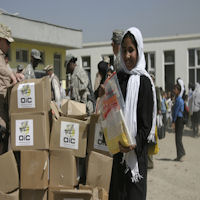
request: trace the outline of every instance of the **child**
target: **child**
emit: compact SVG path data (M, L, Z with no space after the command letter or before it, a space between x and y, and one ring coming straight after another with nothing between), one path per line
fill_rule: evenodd
M181 96L180 97L181 90L181 86L177 84L174 86L174 90L173 90L176 97L175 102L173 109L174 109L173 112L172 128L175 128L175 140L176 144L177 156L175 159L175 161L179 161L183 162L184 161L185 151L182 142L182 138L184 125L183 120L184 102Z

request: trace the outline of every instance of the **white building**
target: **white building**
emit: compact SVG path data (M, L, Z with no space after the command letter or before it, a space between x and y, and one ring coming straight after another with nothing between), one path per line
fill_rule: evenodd
M147 64L147 70L155 73L156 81L156 85L166 90L171 90L175 82L176 78L181 77L185 84L186 89L188 90L188 84L191 83L200 82L200 34L196 34L194 35L180 35L168 37L150 38L144 39L144 48L145 56ZM81 49L77 49L66 51L72 54L78 58L78 64L83 67L90 72L92 83L94 86L95 77L97 70L97 64L101 61L103 56L108 55L113 61L113 54L111 45L111 41L109 42L85 43Z

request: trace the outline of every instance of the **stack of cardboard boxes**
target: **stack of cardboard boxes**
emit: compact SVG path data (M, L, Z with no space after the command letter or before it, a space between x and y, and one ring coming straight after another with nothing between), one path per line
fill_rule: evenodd
M51 91L49 79L47 77L39 79L26 80L15 85L12 89L10 97L10 111L11 133L11 147L13 151L20 151L20 195L22 200L32 199L45 200L47 199L48 178L49 162L49 152L48 154L49 146L50 124L49 117L51 97Z
M86 117L86 105L69 100L65 100L61 106L62 111L59 111L54 104L55 109L51 110L53 114L52 120L49 121L49 116L51 100L51 92L49 78L38 79L26 80L13 87L10 98L11 141L11 147L14 152L20 152L20 178L15 181L16 182L11 189L1 191L1 184L0 187L0 196L12 191L20 187L20 199L25 200L30 200L34 199L41 200L63 200L67 199L100 200L108 200L108 195L112 166L112 158L110 156L98 124L98 116L92 115L90 124L90 118ZM77 160L87 158L86 169L86 185L79 185L79 166ZM16 195L14 200L18 200L16 193L12 193Z

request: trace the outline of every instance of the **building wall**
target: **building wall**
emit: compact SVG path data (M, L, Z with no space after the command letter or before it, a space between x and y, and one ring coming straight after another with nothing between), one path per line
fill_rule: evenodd
M173 50L175 53L175 79L181 77L185 84L186 90L188 90L189 79L188 54L188 49L193 48L200 48L200 34L196 35L186 35L169 37L161 38L150 38L144 39L144 52L155 52L155 69L156 85L160 87L165 88L165 78L164 57L164 51ZM97 71L97 66L98 62L102 60L102 55L107 55L113 54L110 42L105 42L103 43L99 43L83 44L83 49L78 49L67 51L67 53L71 53L78 57L78 65L82 66L81 56L91 56L91 76L92 84L94 85L95 76Z
M198 38L186 38L179 40L175 40L169 41L171 40L155 42L150 42L144 43L144 52L148 52L152 51L155 52L156 59L155 57L156 63L155 62L156 68L156 83L157 85L163 87L161 88L165 88L165 83L164 58L164 51L172 50L175 51L175 79L179 77L181 77L183 80L185 84L186 90L188 90L189 78L189 74L188 53L188 49L193 48L200 48L200 37Z
M82 46L82 30L78 29L74 29L44 22L13 15L5 13L0 13L0 22L7 26L11 29L12 36L15 40L15 42L11 44L11 58L10 62L11 67L15 68L19 64L23 64L25 67L30 61L30 57L31 49L34 48L38 49L40 51L44 52L45 58L45 63L39 65L36 69L40 70L44 68L48 64L55 64L53 59L55 53L61 55L60 80L66 81L66 71L64 67L64 63L66 54L66 50L70 49L81 48ZM16 61L16 49L23 49L28 50L28 63L21 63Z
M44 52L44 64L39 64L37 68L35 69L40 70L42 70L46 65L55 63L54 62L54 54L60 54L61 56L61 61L60 76L60 80L66 79L64 64L65 60L66 53L66 49L63 47L59 47L47 45L40 44L27 42L25 41L16 41L12 43L11 42L10 53L11 57L10 55L11 61L10 59L9 63L12 68L17 68L15 67L19 64L21 64L25 67L29 62L30 64L30 59L31 49L33 49L34 48L39 50L40 51ZM21 62L17 62L16 59L16 51L17 49L21 49L28 50L28 61L27 63Z

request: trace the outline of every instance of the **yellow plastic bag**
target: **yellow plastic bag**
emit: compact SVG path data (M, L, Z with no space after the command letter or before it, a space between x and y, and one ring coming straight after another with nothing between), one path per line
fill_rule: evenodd
M130 145L136 144L136 143L135 139L132 138L129 131L128 131L123 114L121 110L117 111L112 111L114 110L110 111L108 116L107 116L106 120L102 122L102 127L103 129L106 142L106 143L111 154L115 154L119 152L120 152L119 145L119 141L123 146L127 147Z
M159 152L158 141L157 127L156 126L155 133L156 144L152 144L150 145L149 143L148 148L148 155L154 155L158 153Z

